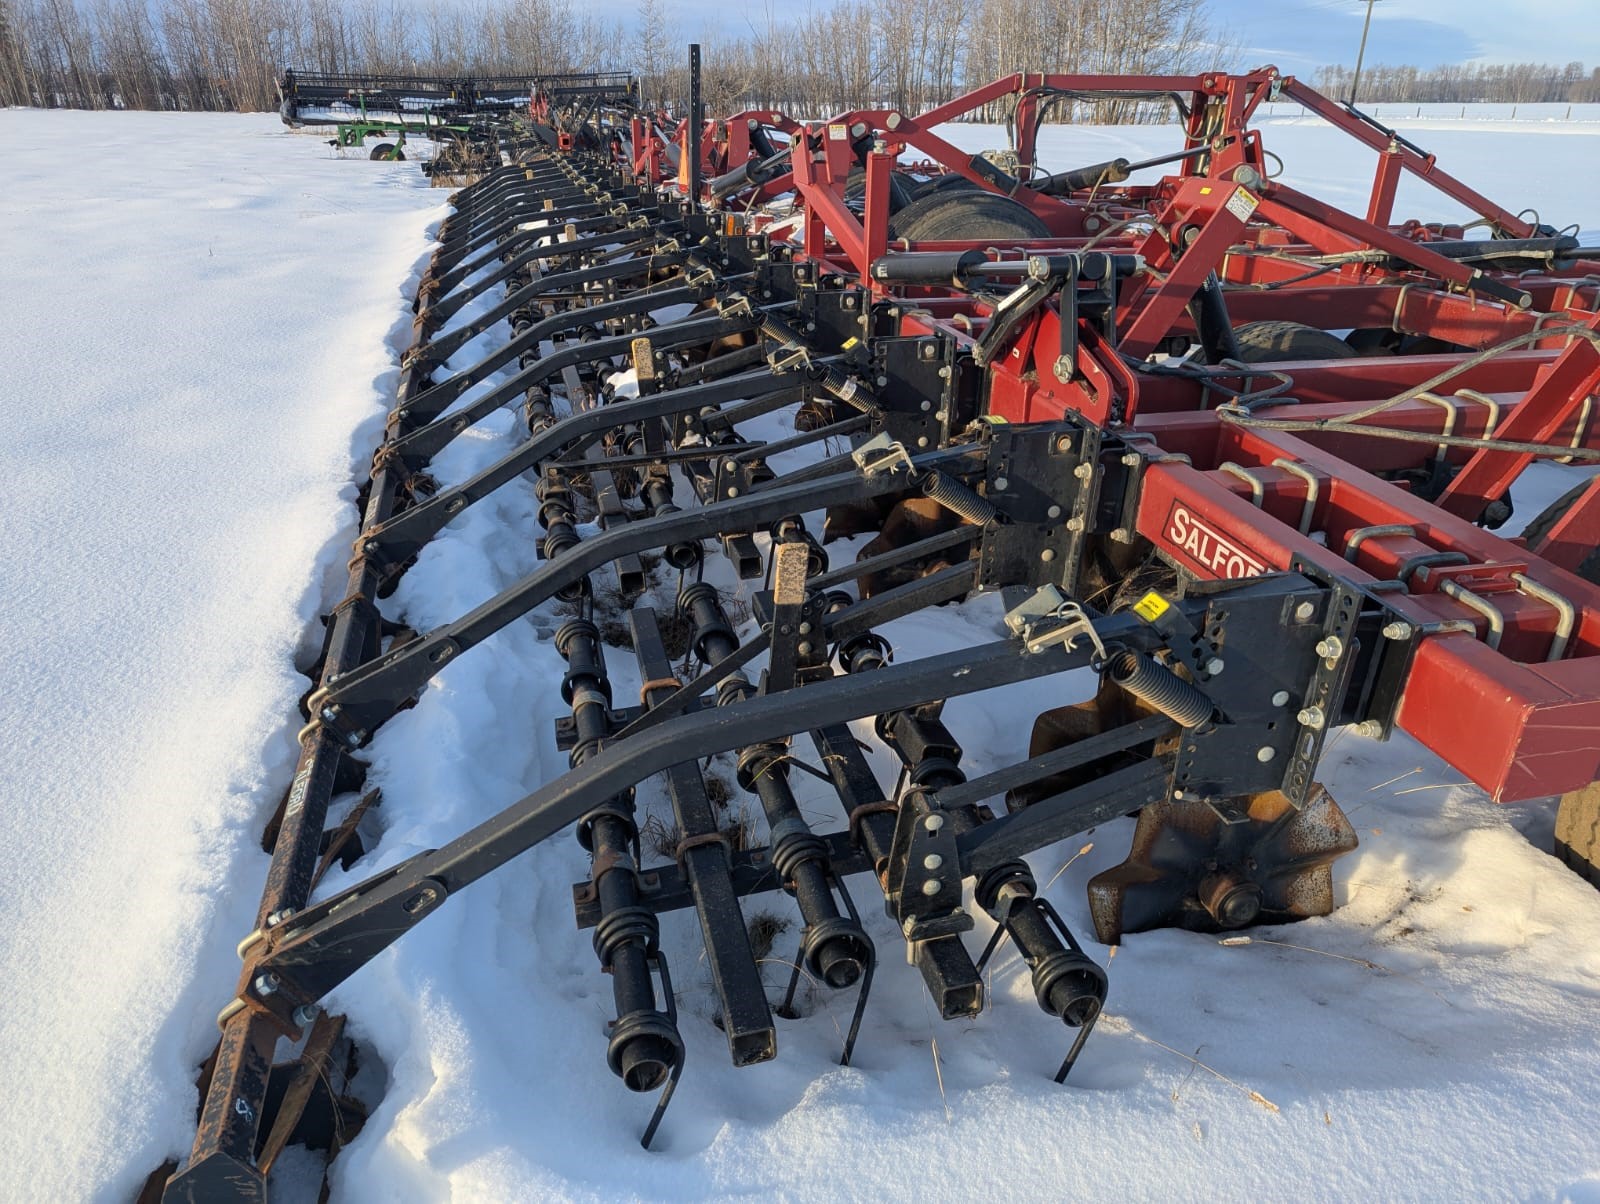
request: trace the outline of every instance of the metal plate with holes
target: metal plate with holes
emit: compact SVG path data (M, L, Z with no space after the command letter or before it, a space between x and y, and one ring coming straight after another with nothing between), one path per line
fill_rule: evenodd
M1068 597L1073 596L1078 582L1084 539L1096 503L1098 475L1092 470L1099 451L1099 430L1079 420L1056 423L1000 426L995 429L987 467L986 495L1012 521L989 526L980 549L979 584L1003 582L1059 586ZM1090 469L1078 476L1080 466Z

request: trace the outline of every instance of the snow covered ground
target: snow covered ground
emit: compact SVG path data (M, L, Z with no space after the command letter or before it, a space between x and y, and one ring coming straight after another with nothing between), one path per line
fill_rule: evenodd
M0 453L8 493L0 551L13 670L0 697L0 735L10 753L0 834L0 1056L15 1078L0 1107L0 1198L124 1200L160 1161L188 1149L195 1074L238 973L232 945L250 924L266 862L254 842L288 780L299 675L316 614L339 598L355 472L375 441L428 232L443 210L413 165L350 161L266 118L0 112L10 185L0 198L7 243L0 315L11 338ZM780 1060L735 1073L711 1011L692 918L666 920L690 1065L653 1154L636 1146L649 1101L626 1093L603 1068L609 986L571 920L569 884L585 876L585 855L564 835L463 893L332 997L368 1051L377 1112L331 1173L336 1200L1163 1198L1599 1199L1600 896L1548 857L1551 805L1499 809L1408 740L1385 745L1336 734L1321 775L1357 825L1363 848L1337 865L1339 912L1239 944L1174 931L1133 937L1114 954L1109 1012L1065 1089L1048 1081L1066 1037L1038 1011L1016 956L997 960L991 1010L965 1026L935 1021L914 970L886 955L852 1068L835 1065L853 994L809 999L804 1019L780 1022ZM458 834L565 768L551 738L562 661L542 638L563 618L550 606L448 669L373 741L371 782L385 792L358 877ZM1415 134L1470 183L1553 222L1600 229L1600 121L1498 123ZM428 547L384 610L424 629L453 618L533 568L534 498L520 481L472 508ZM1372 157L1317 121L1272 118L1266 135L1296 184L1350 206ZM946 715L979 773L1023 752L1030 715L1073 696L1041 689L952 703ZM1121 820L1034 862L1069 924L1088 933L1083 882L1124 855L1132 824ZM903 658L995 637L998 606L985 600L885 628ZM1044 146L1052 167L1172 148L1171 128L1052 130ZM469 476L516 441L516 416L501 412L452 446L432 467L447 485ZM1549 466L1517 498L1523 522L1570 477ZM864 882L852 885L884 954L898 946ZM277 1198L301 1199L309 1166L286 1155ZM634 694L632 657L610 651L617 697ZM1402 215L1459 216L1403 190ZM995 144L981 127L951 129L971 149ZM821 818L836 809L807 787L801 802ZM502 328L459 354L462 365L505 336Z

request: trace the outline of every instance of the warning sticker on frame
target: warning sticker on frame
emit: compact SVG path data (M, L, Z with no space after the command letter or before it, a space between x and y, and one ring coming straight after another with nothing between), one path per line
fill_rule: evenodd
M1242 222L1247 222L1259 205L1259 200L1249 191L1241 187L1229 199L1224 205L1227 210Z
M1221 579L1240 579L1262 575L1268 571L1265 563L1255 554L1244 548L1203 520L1182 504L1175 502L1170 510L1164 534L1175 550L1190 560L1206 574Z

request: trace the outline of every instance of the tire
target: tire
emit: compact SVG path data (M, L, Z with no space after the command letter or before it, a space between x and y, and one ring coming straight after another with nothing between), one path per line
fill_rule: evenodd
M889 194L891 215L899 212L907 206L917 194L917 181L908 174L896 171L891 173ZM855 168L848 174L844 195L845 201L861 201L865 193L865 169Z
M1590 486L1590 481L1582 481L1553 502L1530 522L1523 532L1523 539L1528 545L1536 547L1541 543L1555 525ZM1600 547L1596 547L1580 562L1576 570L1577 575L1594 584L1600 584Z
M889 224L889 238L915 241L982 240L1022 240L1048 237L1049 231L1042 220L1018 202L1007 197L981 190L942 189L918 198L892 217Z
M395 144L384 142L373 147L369 153L369 160L374 161L405 161L405 155L403 151L397 149Z
M953 172L933 177L916 185L913 195L915 200L926 196L953 191L980 191L979 186L963 176Z
M1359 353L1343 340L1327 332L1298 323L1276 320L1268 320L1248 323L1235 328L1234 334L1243 362L1258 363L1305 360L1356 358Z

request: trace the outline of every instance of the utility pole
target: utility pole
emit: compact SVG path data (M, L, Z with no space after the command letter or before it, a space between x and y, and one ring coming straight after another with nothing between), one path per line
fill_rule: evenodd
M1375 0L1367 0L1367 8L1360 45L1356 62L1349 98L1347 102L1351 107L1355 105L1366 44Z

